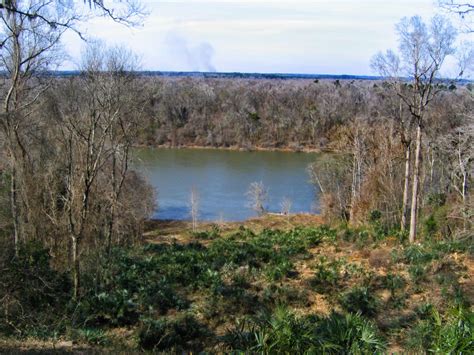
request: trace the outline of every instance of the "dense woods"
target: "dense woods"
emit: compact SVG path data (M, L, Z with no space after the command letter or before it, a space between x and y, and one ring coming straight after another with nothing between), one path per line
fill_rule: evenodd
M399 347L412 351L473 352L472 278L474 195L471 187L474 176L474 86L468 80L439 79L439 71L446 57L454 53L455 30L443 17L435 17L428 26L418 17L402 20L397 28L400 39L399 55L392 51L375 55L371 66L385 78L380 80L287 80L166 78L141 76L136 55L125 49L91 41L83 52L79 74L71 77L45 75L62 62L61 37L68 29L80 35L78 24L91 12L131 26L144 12L138 2L126 1L116 10L104 1L85 1L85 8L69 2L4 1L0 6L1 33L0 194L0 335L16 339L70 339L89 346L108 346L116 329L125 329L133 345L114 337L118 348L163 351L206 351L373 353ZM198 146L210 148L312 150L328 152L308 167L311 180L320 191L322 216L308 217L310 221L287 215L265 228L267 191L262 183L253 183L247 193L253 209L262 216L257 225L200 225L198 209L200 197L194 189L189 199L193 227L161 234L161 223L148 221L154 208L155 192L132 166L133 148L140 145L178 147ZM461 72L470 71L472 48L462 57ZM290 211L291 201L283 201L281 210ZM429 294L433 282L442 291ZM405 308L410 315L404 318L399 313Z

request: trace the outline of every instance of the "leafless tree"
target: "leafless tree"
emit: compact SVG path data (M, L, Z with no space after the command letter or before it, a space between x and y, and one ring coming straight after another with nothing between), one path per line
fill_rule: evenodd
M289 221L292 206L292 202L290 198L288 197L284 197L281 202L280 204L281 212L282 215L287 217L288 221Z
M249 187L248 191L246 193L247 197L249 201L249 207L253 210L260 216L264 215L267 211L266 204L268 197L268 189L264 186L263 182L252 182Z
M474 4L468 1L458 0L438 0L439 6L444 9L451 13L453 13L461 17L464 21L467 27L467 32L473 32L474 30L472 24L472 17L474 13Z
M197 191L196 187L192 187L190 195L189 204L190 213L192 220L192 226L194 232L197 228L197 224L199 216L199 204L200 204L198 191Z
M427 107L441 89L436 84L436 79L440 69L446 58L454 53L454 41L456 37L456 32L450 23L445 18L438 16L433 17L431 23L428 27L418 15L411 18L403 18L396 27L399 38L399 55L390 50L385 54L379 53L372 59L372 67L382 75L391 81L399 96L409 110L416 129L415 138L415 150L411 204L409 241L413 243L416 238L420 172L422 153L422 136Z
M6 88L2 108L0 123L7 145L8 155L10 164L11 184L10 192L11 196L11 206L15 249L18 250L18 245L28 214L28 194L22 180L28 173L29 164L31 163L28 150L28 144L25 140L23 132L40 96L49 86L50 81L35 76L48 69L56 63L58 59L56 55L60 39L64 29L52 29L42 23L31 21L28 16L21 13L8 13L0 12L0 20L4 31L0 36L2 44L0 54L0 68L8 74L3 78ZM48 15L43 2L27 3L26 10L40 14Z
M18 15L28 19L48 26L53 29L63 28L64 29L70 29L82 36L77 27L78 23L94 16L110 17L113 21L127 25L138 25L147 13L142 3L136 0L113 1L95 0L84 0L82 5L78 2L65 0L26 1L20 0L5 0L0 3L0 13L7 15Z
M282 215L289 216L292 206L292 202L290 198L286 197L284 197L281 202L280 205Z

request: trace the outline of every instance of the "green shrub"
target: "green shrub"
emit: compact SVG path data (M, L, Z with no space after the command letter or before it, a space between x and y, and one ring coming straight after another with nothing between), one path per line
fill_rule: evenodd
M412 281L415 285L423 281L425 281L427 271L425 266L421 265L413 265L408 268L408 270L409 274Z
M405 301L406 295L404 291L405 290L406 280L402 277L404 276L388 273L383 280L383 286L390 291L390 299L395 307L399 307L403 306Z
M265 274L270 281L277 281L282 279L288 277L295 275L294 266L290 260L281 258L282 259L272 263L268 265L266 269Z
M345 262L343 259L335 260L328 260L328 258L323 256L319 258L314 268L315 273L311 283L318 290L322 292L327 289L331 290L337 286L342 277L342 269Z
M18 256L8 255L5 259L1 260L0 269L0 332L21 337L28 336L43 338L53 337L64 331L64 321L58 316L65 313L70 297L71 285L67 274L53 269L50 264L51 258L48 250L38 241L21 245Z
M382 352L385 348L385 343L374 324L355 314L342 315L334 313L325 319L314 316L299 317L284 307L278 307L273 314L240 322L227 334L226 341L230 349L252 353L279 354L323 353L328 354L353 354Z
M424 232L425 236L429 237L433 237L436 233L438 230L438 225L436 220L433 214L430 214L424 221Z
M322 349L321 353L332 354L366 354L383 353L387 344L381 335L375 324L365 319L360 314L350 314L342 315L337 313L333 313L329 316L321 321L315 333L322 339Z
M378 299L375 296L368 287L356 287L344 293L343 293L340 299L341 306L347 311L351 313L359 313L365 316L372 316L376 314L379 303Z
M474 352L474 313L471 311L460 306L457 306L451 309L443 316L432 306L428 306L424 311L424 319L420 320L409 332L406 344L408 348L414 351L441 354L468 354Z

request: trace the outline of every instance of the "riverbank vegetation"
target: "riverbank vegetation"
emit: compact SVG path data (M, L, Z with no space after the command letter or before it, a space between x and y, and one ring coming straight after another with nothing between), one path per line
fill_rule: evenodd
M473 277L473 138L473 84L437 79L443 60L454 52L455 31L447 21L437 17L427 26L417 17L399 22L400 55L389 52L375 56L373 64L386 78L377 81L176 79L140 77L136 57L125 49L94 42L83 53L80 75L63 79L43 74L61 62L60 39L66 29L76 30L81 17L73 3L6 1L0 6L1 32L1 93L0 264L0 348L13 350L23 346L55 348L164 351L357 353L408 352L463 353L474 352ZM321 193L322 216L265 216L265 185L256 182L249 191L250 198L261 219L235 224L206 225L198 223L199 196L194 192L190 204L194 213L192 227L147 221L156 204L153 191L142 176L131 168L131 148L143 144L149 145L309 149L325 149L337 153L324 155L309 167L311 178ZM127 25L141 10L128 0L118 13L101 1L89 1L90 9ZM470 57L465 54L462 69L467 72ZM290 210L288 201L281 210Z

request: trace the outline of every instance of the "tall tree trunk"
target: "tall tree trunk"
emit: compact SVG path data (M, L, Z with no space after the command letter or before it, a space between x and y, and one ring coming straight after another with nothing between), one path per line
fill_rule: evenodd
M469 221L468 210L468 175L465 169L463 169L463 176L462 197L462 206L463 212L462 210L463 224L463 231L466 232L468 228Z
M73 274L73 299L77 299L79 295L81 277L80 276L79 250L79 238L75 235L71 236L72 242L72 252Z
M421 156L422 134L422 127L420 121L417 126L416 135L416 141L415 162L413 176L412 197L411 214L410 219L410 223L409 242L414 244L417 232L418 202L419 179L420 171Z
M405 167L404 188L403 193L402 210L401 223L400 228L403 233L406 230L408 210L409 182L411 166L411 143L407 143L405 147L406 151L405 152Z
M12 160L11 182L10 187L10 196L11 210L13 222L13 232L14 248L15 256L18 256L19 252L19 220L18 209L17 180L15 164L13 157Z

